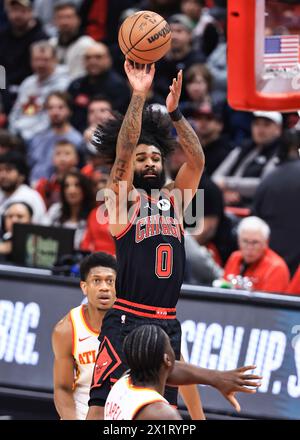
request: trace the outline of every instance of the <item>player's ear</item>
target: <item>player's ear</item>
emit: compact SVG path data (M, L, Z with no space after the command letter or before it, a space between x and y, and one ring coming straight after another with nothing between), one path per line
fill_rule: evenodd
M86 286L86 282L84 281L80 281L80 287L84 295L87 296Z
M171 366L172 368L172 360L171 360L169 355L166 353L164 353L164 362L166 366L170 368Z

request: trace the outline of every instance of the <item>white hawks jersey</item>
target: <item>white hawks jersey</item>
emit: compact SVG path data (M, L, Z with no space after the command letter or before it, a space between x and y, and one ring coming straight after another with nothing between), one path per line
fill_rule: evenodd
M169 405L167 400L156 391L148 388L134 386L131 381L130 375L126 374L117 381L113 386L108 396L105 404L104 415L104 420L133 420L140 410L147 405L156 402L164 402Z
M76 371L73 388L73 395L76 407L76 414L78 419L85 419L88 411L88 404L90 387L92 379L93 371L99 346L98 337L99 333L94 331L89 325L84 316L84 305L71 309L70 314L73 332L73 341L72 352L75 362L75 367Z

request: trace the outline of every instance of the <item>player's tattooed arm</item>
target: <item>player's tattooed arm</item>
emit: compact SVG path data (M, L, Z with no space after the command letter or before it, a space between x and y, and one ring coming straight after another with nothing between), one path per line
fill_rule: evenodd
M179 142L185 153L187 158L187 162L189 166L201 171L202 172L205 162L205 158L203 150L201 144L197 135L192 127L188 121L183 117L178 121L173 121L178 137Z
M133 155L140 135L141 127L142 113L145 100L145 97L140 94L136 94L133 92L132 98L121 127L118 137L116 151L116 159L113 167L111 171L110 183L117 195L119 192L119 182L123 181L127 181L130 187L131 187L133 175Z
M116 194L119 194L119 183L125 180L128 184L128 190L132 188L133 172L133 164L134 152L140 136L141 130L143 109L147 95L153 81L155 69L153 64L149 69L145 66L138 66L126 59L124 66L126 74L133 91L131 100L125 116L118 136L116 150L116 160L111 172L110 181L110 187L114 190Z
M167 109L170 115L177 133L179 142L186 155L186 162L181 167L177 175L174 183L174 187L180 190L184 194L183 205L184 209L188 206L198 187L201 176L204 168L205 158L202 147L197 135L191 125L183 116L178 109L182 86L182 70L178 74L176 79L174 78L171 86L170 87L170 92L167 97L166 102ZM191 190L189 195L185 190L187 190L187 188Z

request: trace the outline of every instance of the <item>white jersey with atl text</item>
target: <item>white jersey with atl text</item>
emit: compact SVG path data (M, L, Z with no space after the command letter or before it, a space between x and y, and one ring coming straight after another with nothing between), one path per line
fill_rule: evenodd
M75 376L73 388L74 390L73 395L76 407L76 414L78 419L85 419L88 411L88 406L89 394L93 371L99 346L98 335L89 325L86 320L84 314L84 305L75 308L70 311L70 317L72 325L73 335L72 353L75 361Z
M104 420L133 420L141 409L147 405L156 402L164 402L169 405L167 400L157 392L155 390L147 388L134 386L131 381L130 375L126 374L117 381L113 386L108 396L105 404L104 415Z

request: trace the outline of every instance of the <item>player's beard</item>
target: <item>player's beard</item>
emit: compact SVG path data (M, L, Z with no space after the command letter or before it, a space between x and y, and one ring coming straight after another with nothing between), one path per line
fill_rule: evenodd
M147 194L151 194L151 190L159 190L164 186L166 178L164 169L161 169L163 170L154 177L149 178L145 178L144 175L148 173L150 171L139 172L135 171L134 176L133 184L136 189L140 189L144 190Z

